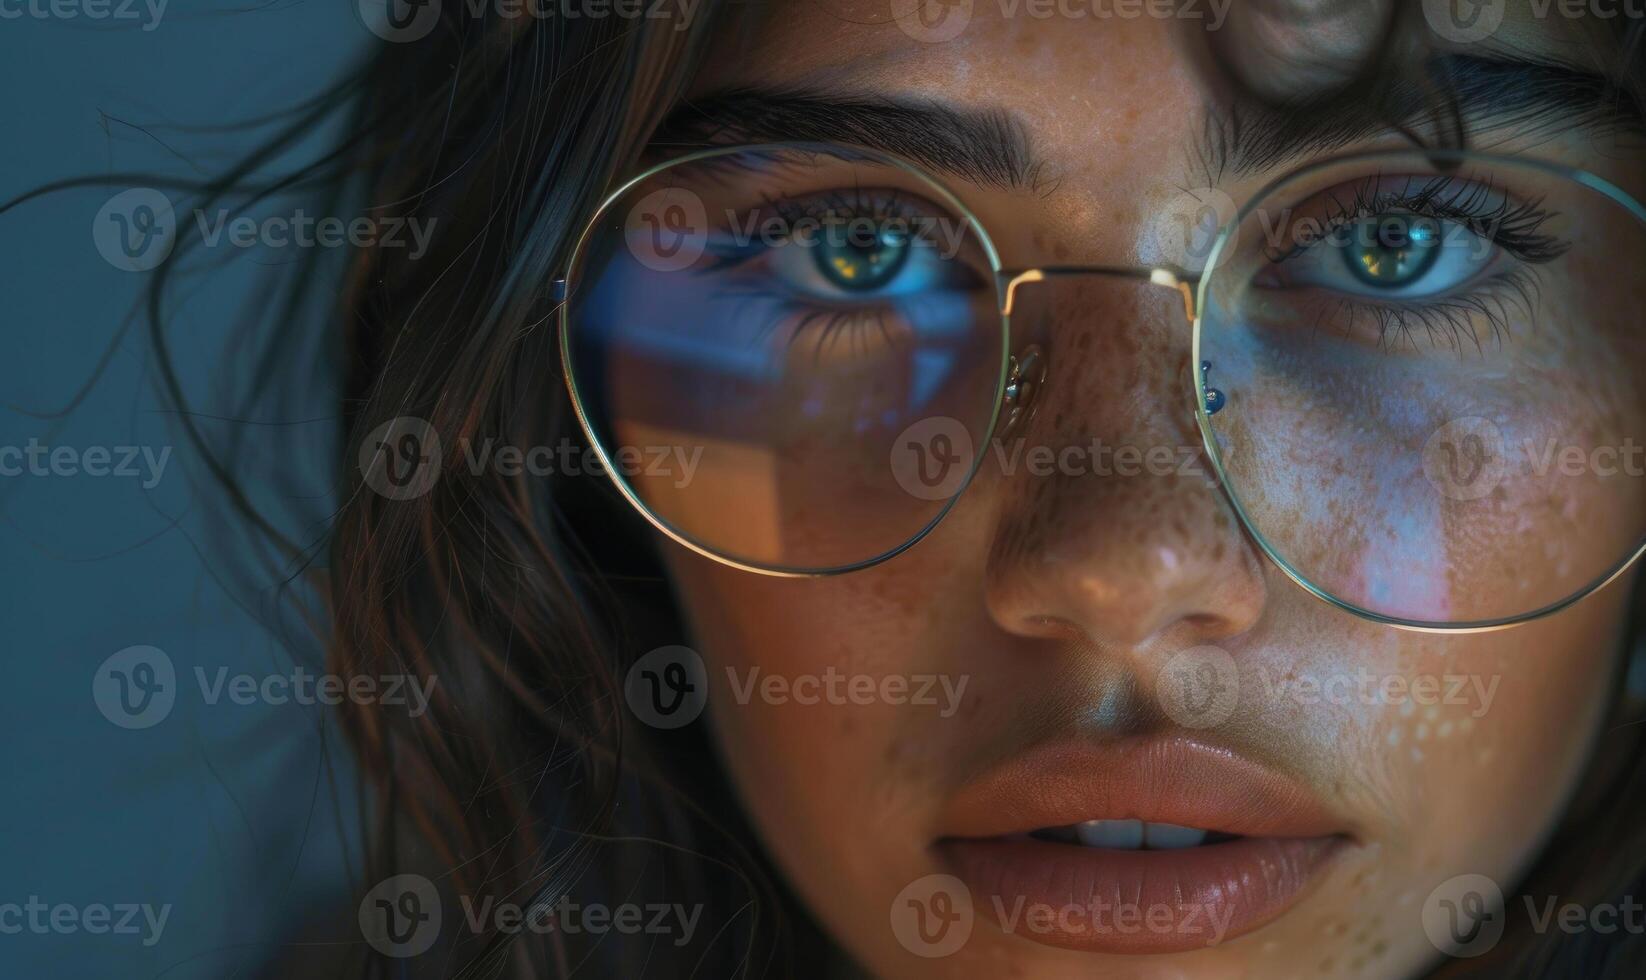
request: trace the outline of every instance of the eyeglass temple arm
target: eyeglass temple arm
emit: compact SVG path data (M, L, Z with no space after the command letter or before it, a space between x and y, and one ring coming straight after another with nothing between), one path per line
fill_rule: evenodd
M1005 269L997 274L1003 282L1001 312L1003 316L1011 316L1018 287L1030 283L1042 282L1055 277L1099 275L1119 277L1145 281L1178 291L1183 298L1186 317L1192 324L1196 315L1195 291L1198 285L1198 277L1164 267L1064 266L1043 266L1025 269Z

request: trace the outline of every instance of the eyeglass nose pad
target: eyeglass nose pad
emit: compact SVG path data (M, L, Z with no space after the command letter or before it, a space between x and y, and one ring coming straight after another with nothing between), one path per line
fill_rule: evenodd
M1032 416L1036 398L1045 381L1047 369L1047 358L1039 346L1031 344L1018 353L1011 356L1008 368L1008 377L1002 404L1004 415L1001 428L1002 436L1008 435L1018 426L1026 423Z

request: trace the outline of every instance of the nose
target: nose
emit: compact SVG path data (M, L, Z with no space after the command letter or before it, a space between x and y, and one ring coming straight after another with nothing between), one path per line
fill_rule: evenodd
M1261 564L1217 486L1194 424L1190 340L1181 299L1173 292L1133 282L1085 279L1045 288L1014 317L1014 334L1036 338L1046 350L1046 375L1031 416L996 448L998 518L988 560L986 593L991 616L1007 631L1029 636L1069 638L1133 648L1167 637L1189 644L1213 642L1246 632L1261 618L1266 599Z

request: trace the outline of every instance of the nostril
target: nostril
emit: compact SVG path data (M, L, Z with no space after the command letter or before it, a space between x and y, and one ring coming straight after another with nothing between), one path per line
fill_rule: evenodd
M1224 617L1215 614L1205 613L1196 613L1183 617L1183 622L1198 634L1208 635L1222 630L1226 622Z
M1023 618L1022 622L1025 635L1047 639L1082 642L1089 642L1090 637L1079 625L1063 617L1054 615L1034 614Z

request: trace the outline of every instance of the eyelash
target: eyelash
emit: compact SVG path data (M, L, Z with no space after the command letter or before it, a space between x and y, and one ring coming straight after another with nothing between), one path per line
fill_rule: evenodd
M1355 184L1347 205L1332 195L1333 212L1326 217L1326 225L1319 237L1297 245L1282 255L1271 255L1272 261L1283 262L1315 245L1349 223L1392 213L1402 213L1460 224L1478 234L1484 229L1491 233L1483 236L1526 263L1541 264L1559 258L1569 249L1569 243L1537 230L1555 215L1542 207L1540 200L1512 203L1492 185L1472 181L1462 182L1458 194L1448 198L1446 192L1461 183L1457 178L1439 175L1416 190L1378 191L1379 178L1368 178Z
M902 199L895 189L877 193L872 197L859 187L850 192L855 199L849 200L840 192L830 192L801 199L761 194L761 206L738 217L741 222L753 228L771 217L779 218L786 232L806 224L820 225L830 221L851 222L867 219L879 222L913 222L920 212ZM767 248L767 242L751 242L712 256L716 260L702 272L707 273L722 272L747 262ZM778 244L787 244L790 240L785 232L778 240Z
M860 188L852 188L850 200L839 190L823 195L817 195L798 201L792 198L763 197L764 204L792 227L806 220L816 221L837 220L853 221L865 218L877 221L910 221L918 213L893 187L879 192L867 192Z
M911 222L922 212L902 198L895 188L873 192L855 187L849 191L833 191L801 199L761 194L761 206L752 213L756 225L768 216L779 218L785 229L793 229L806 223L851 222L866 219L878 222ZM878 330L889 345L897 342L887 324L883 309L859 306L849 309L826 309L810 302L796 302L793 297L760 288L727 289L721 295L782 301L786 321L799 313L799 319L788 330L787 346L793 347L803 336L815 335L814 355L821 356L825 344L832 339L855 342L871 331ZM769 248L766 242L753 243L713 256L714 260L701 271L706 274L729 271L747 263ZM778 320L761 332L762 338L778 326ZM779 238L779 244L787 243L788 237ZM751 215L743 215L740 220L747 221Z
M1462 352L1466 343L1472 343L1477 351L1482 350L1485 340L1476 329L1474 317L1482 317L1490 328L1490 341L1501 343L1510 333L1510 324L1516 315L1529 320L1537 306L1540 283L1525 270L1513 270L1487 279L1467 295L1423 302L1358 302L1347 297L1340 301L1333 315L1348 310L1348 324L1341 329L1346 336L1352 334L1356 320L1364 312L1376 322L1379 349L1392 353L1401 342L1410 343L1420 327L1433 344L1439 336L1454 352Z
M1490 184L1442 175L1399 191L1383 190L1384 177L1369 177L1350 186L1348 200L1330 194L1332 208L1316 238L1299 242L1282 254L1270 254L1271 262L1284 263L1315 247L1347 224L1392 213L1405 213L1463 226L1529 266L1555 261L1567 252L1571 244L1540 230L1554 215L1537 200L1514 202ZM1502 342L1516 317L1529 319L1537 306L1540 282L1527 268L1519 268L1485 278L1464 295L1419 301L1344 296L1330 312L1332 320L1347 313L1347 335L1363 315L1375 322L1379 349L1389 353L1422 333L1432 345L1442 340L1455 352L1471 344L1479 351L1487 340ZM778 217L785 228L830 221L908 221L920 213L893 190L867 191L857 188L797 199L763 194L756 213ZM800 319L788 330L790 347L804 336L815 334L818 353L831 338L853 339L876 328L891 342L883 311L862 305L849 310L831 309L754 288L740 295L785 301L785 321L800 313ZM765 243L753 243L716 256L703 273L723 272L746 264L767 248ZM1483 337L1475 325L1481 320L1489 327L1490 337Z
M1541 265L1562 257L1571 244L1540 230L1554 215L1537 200L1513 203L1490 184L1437 175L1415 190L1380 191L1381 178L1368 178L1353 185L1347 204L1331 195L1333 209L1319 235L1269 259L1279 265L1315 247L1347 224L1392 213L1404 213L1461 225L1529 266ZM1490 329L1490 339L1500 343L1509 333L1509 323L1516 312L1529 320L1536 308L1541 283L1527 268L1520 268L1488 277L1463 296L1417 301L1371 300L1367 297L1343 297L1331 312L1334 318L1347 311L1348 321L1342 332L1349 335L1362 312L1376 321L1379 348L1388 353L1402 343L1410 343L1420 328L1433 344L1441 336L1452 350L1461 351L1468 342L1480 351L1484 340L1475 328L1475 317L1483 318Z

